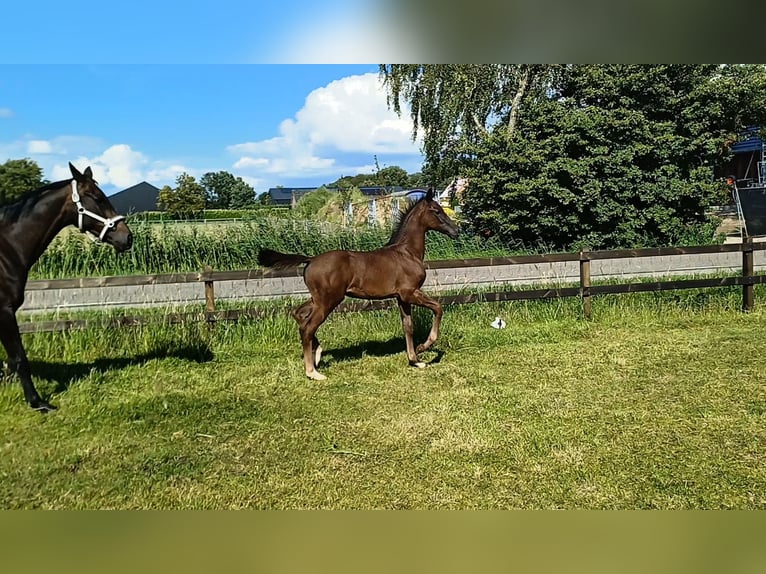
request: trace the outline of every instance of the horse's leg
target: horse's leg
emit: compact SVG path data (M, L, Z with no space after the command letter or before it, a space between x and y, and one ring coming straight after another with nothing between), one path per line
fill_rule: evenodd
M299 325L311 314L313 305L313 299L309 299L308 301L296 308L292 312L293 317Z
M312 339L312 349L314 360L314 365L318 368L321 359L322 353L322 348L320 342L315 335Z
M428 308L433 312L434 316L432 326L429 335L425 342L416 348L416 353L418 354L430 348L437 339L441 321L443 314L443 310L441 304L437 301L429 297L417 288L411 294L409 300L412 304Z
M10 368L18 374L27 403L34 409L44 412L52 411L56 408L42 399L35 388L31 376L31 372L26 354L23 347L15 314L11 308L0 309L0 339L7 353Z
M315 358L315 351L318 346L319 352L321 358L321 348L315 336L312 336L307 349L305 332L307 324L314 313L314 302L313 297L291 313L293 317L299 325L299 329L306 368L307 376L310 376L308 367L309 363L313 366L311 370L314 371L318 362Z
M410 365L420 368L425 367L425 363L419 361L415 349L413 339L413 323L411 313L411 304L398 299L399 308L405 337L407 357Z
M303 344L305 373L307 377L316 380L323 380L327 378L318 371L316 367L321 354L321 347L316 337L316 333L318 329L332 311L342 301L343 295L339 300L319 301L315 298L313 300L313 305L310 313L306 315L305 320L301 323L300 328L301 339Z
M300 326L310 317L313 307L313 299L311 299L293 311L293 316ZM322 348L316 336L312 337L312 354L314 366L318 368L322 353Z

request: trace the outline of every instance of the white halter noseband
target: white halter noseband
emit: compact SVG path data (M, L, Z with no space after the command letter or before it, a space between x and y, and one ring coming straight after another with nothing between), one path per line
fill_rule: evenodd
M105 218L87 209L82 205L79 194L77 190L77 182L73 178L72 183L72 200L76 205L78 212L78 227L81 232L88 233L83 227L83 217L87 216L102 223L103 227L98 237L91 235L95 241L102 241L109 230L114 228L118 222L126 218L121 215L117 215L111 218Z

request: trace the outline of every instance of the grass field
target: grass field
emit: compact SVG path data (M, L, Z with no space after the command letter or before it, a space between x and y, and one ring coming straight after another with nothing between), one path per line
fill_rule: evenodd
M593 320L582 320L577 300L457 306L446 309L442 335L433 352L423 354L432 363L423 370L408 368L397 311L334 315L318 332L326 350L323 383L304 379L295 323L282 316L241 324L197 325L31 335L24 337L38 386L61 410L42 416L24 406L18 382L0 388L0 508L567 508L766 508L766 313L763 306L746 315L738 311L740 300L737 290L709 290L705 292L634 295L596 299ZM430 314L417 314L419 340L428 332ZM497 314L507 320L507 329L495 330L488 325Z

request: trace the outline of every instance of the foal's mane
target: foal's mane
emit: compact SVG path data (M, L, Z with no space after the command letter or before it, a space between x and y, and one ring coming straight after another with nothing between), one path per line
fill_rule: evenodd
M58 189L72 181L68 179L50 183L26 193L11 203L0 205L0 221L11 223L17 221L28 212L32 209L42 195L51 190Z
M400 211L397 217L392 234L389 240L385 245L388 246L396 244L402 237L408 219L412 214L416 207L422 202L426 200L425 196L416 201L409 202L409 205L406 206L404 210Z

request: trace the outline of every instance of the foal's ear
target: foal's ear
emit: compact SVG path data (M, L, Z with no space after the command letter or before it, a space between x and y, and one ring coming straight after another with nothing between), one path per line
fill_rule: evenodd
M427 191L425 198L428 201L432 201L434 198L434 191L433 187L429 187L429 188Z
M93 174L90 166L89 166L85 169L84 174L88 179L93 179Z

